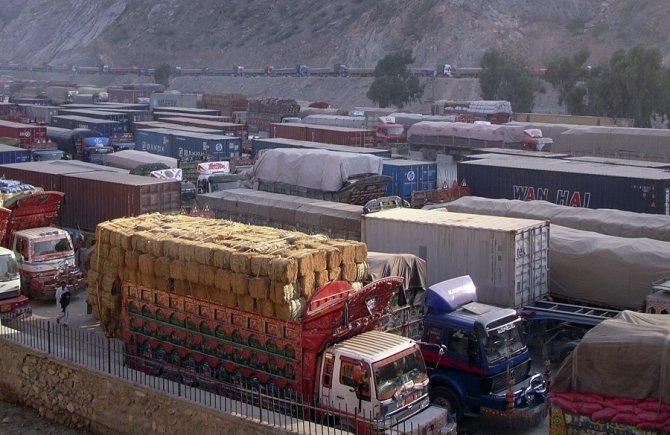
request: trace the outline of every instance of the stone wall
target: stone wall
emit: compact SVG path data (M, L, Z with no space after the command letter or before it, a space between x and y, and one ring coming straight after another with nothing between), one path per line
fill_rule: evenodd
M206 434L255 434L266 433L277 434L285 432L243 420L230 415L199 406L183 399L140 387L128 381L83 368L64 361L50 358L45 354L0 339L0 367L4 368L0 381L0 398L24 404L37 410L43 416L66 426L83 430L95 434L126 434L130 435L199 433Z

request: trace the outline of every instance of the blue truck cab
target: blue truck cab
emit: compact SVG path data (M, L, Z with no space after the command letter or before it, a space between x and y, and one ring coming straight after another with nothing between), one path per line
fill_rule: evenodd
M546 380L543 374L531 375L531 362L522 330L521 319L514 309L502 308L477 302L475 285L468 275L445 281L432 286L427 290L425 303L426 307L422 340L422 351L430 376L430 396L432 402L448 408L457 420L467 411L476 412L504 420L513 419L517 422L524 421L528 424L535 424L545 417L547 411Z
M105 155L114 152L114 148L110 144L110 139L107 137L82 137L80 143L82 160L88 162L99 164L104 164Z

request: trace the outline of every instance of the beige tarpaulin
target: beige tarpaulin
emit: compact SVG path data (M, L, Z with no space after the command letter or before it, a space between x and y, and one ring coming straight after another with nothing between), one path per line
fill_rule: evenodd
M670 315L645 314L624 311L617 318L605 320L587 333L573 352L562 364L550 389L555 392L569 392L595 393L613 397L643 399L651 396L664 403L670 403L670 323Z

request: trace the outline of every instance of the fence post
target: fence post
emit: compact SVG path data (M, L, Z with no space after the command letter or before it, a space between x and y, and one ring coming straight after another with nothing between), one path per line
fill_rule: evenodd
M47 322L47 340L48 354L51 354L51 322Z
M108 369L108 373L112 374L111 373L112 371L111 368L111 342L109 338L107 338L107 357Z

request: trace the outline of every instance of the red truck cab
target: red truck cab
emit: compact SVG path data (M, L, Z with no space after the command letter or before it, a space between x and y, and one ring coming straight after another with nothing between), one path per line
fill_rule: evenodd
M391 123L381 123L377 126L375 138L375 145L378 147L387 147L396 144L407 143L407 135L405 127L401 124Z

